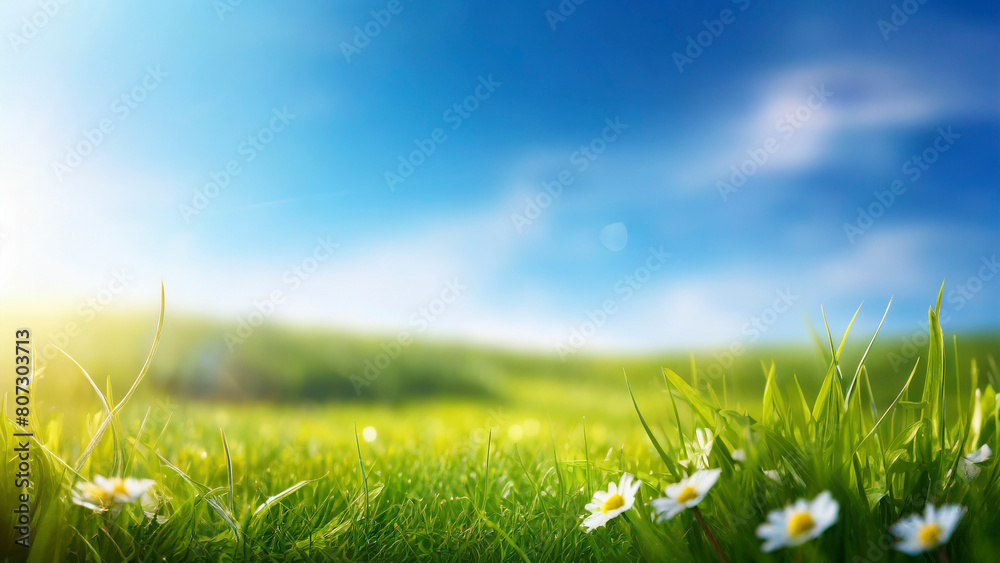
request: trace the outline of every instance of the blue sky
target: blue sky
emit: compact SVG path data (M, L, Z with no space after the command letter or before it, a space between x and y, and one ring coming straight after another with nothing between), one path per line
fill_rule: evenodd
M552 350L567 343L609 299L615 309L580 346L592 350L640 350L717 345L754 338L747 324L772 310L780 290L794 296L758 334L764 340L803 340L803 315L817 321L823 304L838 331L863 300L862 327L873 331L890 296L896 297L886 328L908 334L918 329L942 279L946 279L950 330L997 327L1000 286L989 266L998 251L1000 10L992 3L794 2L610 3L587 0L561 20L558 1L447 5L406 0L282 5L247 2L220 12L221 2L174 2L155 5L67 4L50 16L35 2L0 7L5 46L0 47L0 102L7 112L0 135L0 290L5 301L34 298L73 309L125 268L134 278L112 307L149 306L163 277L173 309L238 322L277 289L285 296L268 321L328 325L382 333L406 330L422 335ZM326 236L340 246L307 277L292 285L284 273L307 260ZM412 321L456 280L466 288L425 326ZM207 184L233 161L239 173L192 215ZM671 256L646 279L640 270L660 247ZM849 237L844 224L858 225L860 207L880 215ZM419 164L400 182L388 180L402 158ZM730 184L733 167L752 171L738 188ZM568 180L554 199L544 189L561 175ZM618 222L618 236L606 247L600 232ZM531 213L529 201L544 204L529 225L517 218ZM898 190L886 207L874 193ZM77 163L67 147L89 152ZM421 144L434 152L410 157ZM378 35L357 38L366 27Z

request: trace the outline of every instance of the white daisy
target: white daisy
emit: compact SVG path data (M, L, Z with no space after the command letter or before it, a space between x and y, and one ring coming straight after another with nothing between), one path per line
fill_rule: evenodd
M154 481L147 479L123 478L117 477L107 478L97 475L92 482L79 482L74 490L72 499L74 503L100 513L112 508L117 508L121 505L133 503L139 500L154 485Z
M978 476L981 470L978 464L984 463L991 458L993 452L989 446L984 444L982 447L975 451L966 455L960 460L958 469L960 475L966 482L970 482Z
M693 462L696 469L707 469L709 466L709 456L712 450L714 443L714 436L712 430L705 428L698 428L696 431L696 442L689 442L687 447L692 451L690 462ZM688 467L689 463L682 463L683 466Z
M767 521L758 526L756 534L765 541L761 548L763 552L770 552L782 547L797 546L819 536L837 521L839 516L839 505L827 490L810 501L801 498L784 508L772 511L768 514Z
M164 523L170 518L165 512L171 498L155 487L150 487L139 499L140 505L144 514L147 518L154 519L160 524Z
M668 485L665 490L667 496L654 499L651 503L657 515L657 520L661 522L669 520L686 509L697 506L704 498L717 481L721 473L721 469L699 470L689 477L684 478L678 483Z
M582 525L589 532L599 527L603 527L608 521L633 507L636 495L641 485L641 481L634 481L634 476L625 472L617 485L613 482L610 483L607 491L596 491L591 502L584 507L592 514L585 516Z
M778 470L763 470L764 475L777 483L782 484L783 480ZM804 488L806 484L798 475L791 474L797 484Z
M912 514L894 524L891 529L900 541L895 545L896 549L910 555L916 555L936 548L944 544L949 540L959 521L965 513L965 507L958 505L944 505L936 509L933 504L927 504L923 518L916 514Z

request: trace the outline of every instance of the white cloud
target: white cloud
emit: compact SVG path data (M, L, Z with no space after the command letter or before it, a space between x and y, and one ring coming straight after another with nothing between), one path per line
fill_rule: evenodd
M798 261L793 267L783 262L765 263L751 271L743 266L719 269L701 274L670 278L652 287L639 290L633 300L624 304L618 314L587 343L588 350L622 350L681 349L700 346L723 346L735 342L750 343L744 327L754 319L759 318L784 295L790 295L792 303L787 311L781 311L760 335L761 340L806 340L808 335L803 326L803 315L818 320L821 305L825 305L834 329L849 320L854 308L866 299L875 304L864 310L863 319L879 314L890 296L918 299L929 298L936 276L922 251L940 232L922 226L889 227L870 233L856 245L838 253L817 255L811 260ZM574 322L583 322L583 309ZM776 309L785 309L784 303Z
M851 249L841 254L828 257L815 268L812 274L813 283L820 285L832 296L836 296L875 290L905 293L912 291L926 291L925 281L929 275L929 266L926 262L924 250L929 247L935 236L935 229L918 226L886 227L869 233Z
M774 139L779 147L753 175L754 179L803 170L848 160L853 168L893 166L897 158L899 129L941 124L934 121L980 109L958 103L943 93L915 87L921 77L889 64L851 59L836 63L799 67L768 74L761 78L755 102L743 114L721 113L721 120L695 135L691 149L670 164L672 181L681 189L702 190L728 178L732 165L737 167L749 158L747 151L761 149L767 139ZM826 103L794 115L809 101L814 89L831 93Z

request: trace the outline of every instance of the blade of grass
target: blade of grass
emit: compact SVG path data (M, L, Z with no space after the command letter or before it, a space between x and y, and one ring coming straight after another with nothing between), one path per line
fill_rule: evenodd
M239 542L242 536L240 526L233 514L228 511L227 508L211 496L217 492L226 490L223 488L211 489L207 486L194 480L182 470L174 465L157 451L152 450L155 455L169 468L179 475L190 485L198 491L201 496L210 506L223 520L229 528L235 539Z
M229 508L231 513L235 515L234 500L234 483L232 461L228 442L224 430L220 427L220 432L226 458L229 498Z
M527 554L500 526L490 520L484 511L475 507L479 516L487 526L497 531L497 532L506 543L512 547L519 556L525 563L531 563L531 561Z
M363 480L365 492L365 510L366 520L370 522L370 507L369 488L362 455L360 449L360 443L358 437L357 426L356 421L354 426L355 432L355 437L359 463Z
M641 424L654 447L660 457L673 477L679 479L680 475L674 466L673 462L667 455L660 445L642 414L632 391L626 374L625 379L627 387L635 409Z
M668 368L661 368L665 376L680 393L692 408L697 417L702 419L704 425L709 426L714 426L717 410L701 399L695 389L693 388L677 374Z
M306 480L301 481L282 491L275 495L269 497L253 511L253 515L250 521L250 527L253 528L272 506L310 483L323 479L326 475L314 479Z
M488 500L489 488L489 466L490 458L489 456L491 447L492 429L491 426L488 437L485 460L484 482L483 503L483 509L484 511Z
M839 358L845 345L847 339L852 326L856 319L858 314L863 306L863 301L862 301L851 320L846 330L845 331L840 344L836 352L836 356Z
M845 410L850 398L860 373L868 354L871 349L886 318L892 303L892 296L890 299L882 318L874 334L860 360L857 369L845 395Z
M592 485L591 476L590 472L589 447L586 429L586 415L583 418L583 432L585 460L585 469L586 489L591 491ZM515 446L515 452L516 450L516 444Z
M944 448L944 389L945 385L943 373L944 361L944 347L943 336L937 313L932 307L928 312L930 339L928 346L927 369L921 401L928 405L924 411L923 416L931 421L931 435L936 448Z
M953 345L954 355L953 360L956 389L956 408L957 420L963 421L962 407L961 386L959 364L958 346L957 341L957 335L953 334Z
M557 479L560 499L564 499L565 492L564 487L565 483L558 457L558 453L554 431L554 426L552 423L551 416L548 416L550 433L553 455L553 463Z
M835 348L832 338L832 333L830 330L828 322L823 308L821 305L821 314L823 318L825 327L828 337L830 351L834 368L841 381L843 378L839 365L839 354Z
M57 345L50 341L50 345L65 356L79 369L91 386L99 398L106 414L110 415L112 409L103 392L101 391L87 371L74 357Z
M663 372L663 376L668 398L669 398L675 418L675 423L677 432L679 448L681 448L685 457L691 453L687 450L687 445L683 435L683 431L677 406L669 381L666 376L665 372Z
M894 409L904 395L907 389L911 383L916 372L919 363L918 359L907 381L897 396L882 415L871 430L868 433L855 447L851 454L850 459L855 455L860 448L877 430L883 421Z
M826 347L823 343L821 337L811 319L803 311L803 321L809 332L813 343L819 355L822 367L825 367L830 361L830 359L826 358Z
M158 346L162 331L165 308L165 294L163 284L161 280L160 312L158 317L157 326L152 345L142 369L123 399L110 411L95 434L90 443L76 463L76 471L79 471L98 445L109 425L115 422L117 413L121 411L147 373L153 357Z
M128 457L125 462L123 469L123 474L128 476L128 470L134 455L137 451L138 447L138 442L141 438L148 419L151 412L151 407L148 408L140 425L138 433L132 443L132 448Z

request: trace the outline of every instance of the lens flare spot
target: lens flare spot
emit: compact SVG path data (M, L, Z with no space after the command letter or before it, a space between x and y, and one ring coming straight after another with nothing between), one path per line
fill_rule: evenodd
M620 251L626 246L628 238L628 234L626 226L623 223L619 222L610 224L604 227L600 234L600 240L605 247L614 252Z
M368 443L370 443L377 439L377 431L373 426L368 426L363 429L362 434L362 438Z

